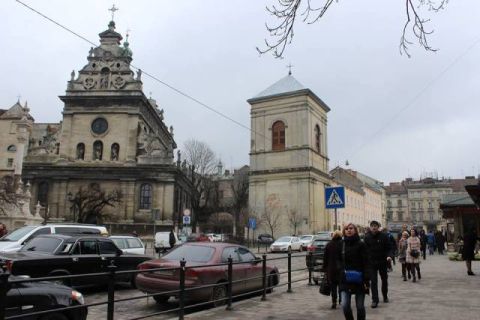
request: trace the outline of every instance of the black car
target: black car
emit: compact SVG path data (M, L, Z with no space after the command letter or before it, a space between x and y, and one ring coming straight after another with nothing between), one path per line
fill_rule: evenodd
M33 278L51 276L56 276L107 272L112 263L117 267L115 271L135 270L138 264L151 259L150 256L124 253L114 244L111 239L99 236L87 235L72 236L57 234L53 235L41 235L31 240L17 252L0 254L0 263L14 275L27 275ZM65 280L64 284L75 286L105 284L109 277L105 276L91 276ZM120 282L129 282L134 284L134 274L120 274L115 277Z
M9 282L9 290L6 297L5 316L8 317L17 316L40 311L53 310L60 308L72 306L79 306L84 304L84 300L82 294L72 288L50 282L29 282L13 283ZM54 320L85 320L88 312L87 307L80 307L72 310L56 311L49 313L36 316L27 316L20 318L24 320L31 319ZM10 276L9 281L20 279L20 277Z
M270 244L274 242L274 240L272 236L268 234L260 234L257 239L258 239L258 242L262 244Z
M306 267L313 267L313 279L316 285L320 281L321 277L320 271L323 266L323 260L325 252L325 248L328 243L331 240L327 238L320 238L316 237L307 247L307 252L312 252L312 256L313 260L311 263L310 258L310 254L307 253L306 260Z

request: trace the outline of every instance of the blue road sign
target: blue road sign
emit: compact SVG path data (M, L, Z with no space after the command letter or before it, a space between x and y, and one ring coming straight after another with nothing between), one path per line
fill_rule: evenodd
M343 186L340 186L336 187L326 187L325 190L325 206L327 209L344 208L345 206L345 193L344 188Z
M249 228L255 230L256 228L256 219L254 218L249 218L248 223Z
M183 224L188 225L191 223L191 217L189 216L184 215L183 218Z

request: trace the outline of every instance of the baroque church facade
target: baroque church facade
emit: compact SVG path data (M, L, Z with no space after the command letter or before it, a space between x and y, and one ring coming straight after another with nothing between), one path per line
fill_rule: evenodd
M141 69L134 73L131 68L132 53L127 40L121 45L122 36L115 31L115 23L111 21L106 31L100 33L100 46L91 48L87 58L88 63L76 74L73 70L64 95L60 97L64 104L61 123L35 123L31 117L28 138L25 148L21 173L23 181L29 183L31 195L30 207L33 212L39 203L50 221L77 221L95 223L153 223L170 227L180 223L183 210L190 207L193 187L192 170L180 161L180 152L175 162L174 151L177 147L174 138L173 127L168 128L164 121L164 113L153 99L147 98L143 92L142 75ZM121 195L120 201L111 206L107 205L103 208L102 215L80 216L81 211L79 199L82 190L100 193ZM18 144L14 141L1 148L14 150ZM11 163L6 163L4 174L12 167Z
M292 234L307 234L330 229L331 219L325 207L324 192L325 187L331 184L327 143L327 113L330 109L315 93L298 82L290 73L248 101L251 106L251 131L249 205L251 212L260 222L257 234L270 232L274 229L274 237Z

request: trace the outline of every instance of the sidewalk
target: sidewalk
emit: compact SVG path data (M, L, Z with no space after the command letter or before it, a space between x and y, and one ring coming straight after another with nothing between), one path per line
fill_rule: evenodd
M422 279L416 283L401 281L401 266L397 263L393 272L389 274L389 292L390 304L380 303L377 309L370 309L371 298L367 295L366 300L367 319L382 320L413 319L417 318L441 320L456 319L480 319L480 263L474 262L473 269L477 276L467 276L464 262L449 261L447 255L441 256L427 256L427 260L421 263ZM324 319L339 320L344 319L341 309L330 310L331 302L330 297L323 296L318 293L318 286L308 286L306 282L293 285L293 293L286 293L286 285L276 289L274 293L267 296L267 301L260 301L261 297L256 297L233 304L233 311L226 311L224 306L184 316L186 320L221 319L227 320L240 319L258 320L263 319L273 320L300 319ZM282 284L287 279L283 277Z

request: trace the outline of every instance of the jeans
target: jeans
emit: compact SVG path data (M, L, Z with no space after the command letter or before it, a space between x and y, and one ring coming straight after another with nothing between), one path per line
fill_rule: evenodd
M378 282L377 271L380 275L380 276L382 283L381 287L382 293L384 299L388 297L388 278L386 265L381 264L383 265L375 265L371 266L370 274L371 280L371 282L372 302L379 302L378 289Z
M342 307L344 315L346 320L354 320L353 314L351 306L351 297L352 293L346 291L342 291L341 293L342 303ZM365 298L365 294L364 292L360 292L355 294L355 300L357 311L357 320L365 320L366 318L366 313L364 303Z
M337 292L338 294L338 303L340 304L342 300L341 295L341 294L339 291L340 288L339 287L338 283L335 282L330 284L331 288L332 305L333 304L337 304Z

